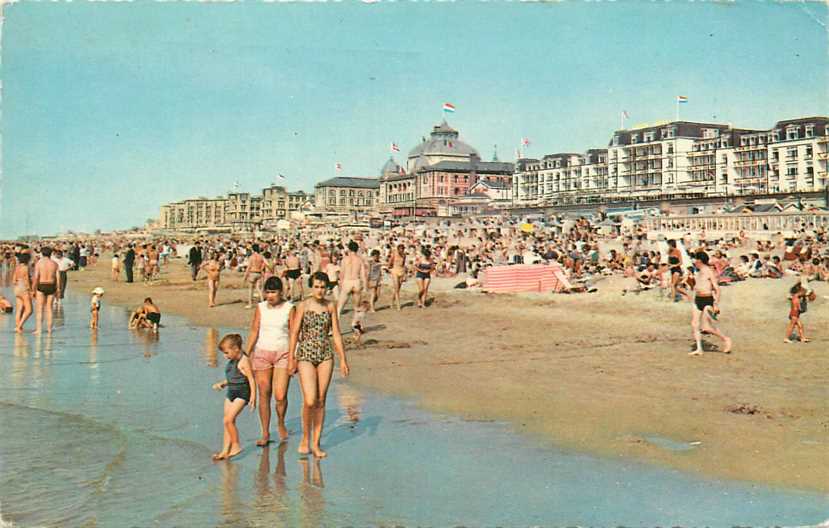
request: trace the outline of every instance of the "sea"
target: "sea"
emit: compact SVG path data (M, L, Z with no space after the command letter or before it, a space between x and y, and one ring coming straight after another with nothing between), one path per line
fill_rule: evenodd
M300 393L294 380L289 391L289 441L263 449L253 446L260 431L255 413L245 410L238 421L244 452L232 461L213 462L210 455L221 447L223 395L210 387L223 378L224 360L216 346L222 335L235 329L196 327L184 319L165 314L158 334L127 329L128 310L104 302L99 331L88 329L88 295L72 291L71 281L68 296L57 315L53 336L15 335L13 314L0 316L0 527L297 527L533 526L650 527L817 526L829 519L829 495L712 478L624 459L608 459L562 449L519 435L507 424L429 413L413 402L360 389L335 374L322 443L330 456L323 460L298 455ZM682 457L697 447L690 440L653 438L654 443Z

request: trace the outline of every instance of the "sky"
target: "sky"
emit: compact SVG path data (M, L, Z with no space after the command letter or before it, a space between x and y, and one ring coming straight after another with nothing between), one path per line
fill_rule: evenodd
M390 142L400 144L397 162L443 119L442 104L450 101L458 110L446 119L488 161L496 145L501 161L512 161L523 136L530 139L527 157L606 146L625 109L630 115L627 126L674 118L676 95L688 96L680 118L768 129L778 120L829 113L829 64L826 4L741 1L730 3L679 2L387 2L374 3L154 2L20 2L4 6L2 33L2 180L0 184L0 239L26 234L130 228L158 215L161 204L190 197L223 195L238 182L241 191L257 193L283 173L288 190L312 191L315 183L336 176L376 177L390 154Z

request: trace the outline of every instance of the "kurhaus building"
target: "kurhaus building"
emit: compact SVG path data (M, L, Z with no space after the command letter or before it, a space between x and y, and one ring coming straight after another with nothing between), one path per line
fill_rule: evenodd
M470 189L479 181L489 182L494 186L511 188L514 165L494 160L490 162L482 161L477 150L460 140L458 131L451 127L444 121L434 127L428 139L423 137L421 143L409 152L405 168L400 166L391 158L381 169L379 212L399 216L448 216L452 214L451 206L454 202L465 199Z
M519 159L513 181L513 201L516 206L554 205L598 202L617 199L662 199L768 193L821 191L827 187L827 148L829 144L829 117L809 117L777 122L771 130L742 129L723 124L678 121L614 132L607 149L592 149L585 153L564 153L547 155L540 159Z

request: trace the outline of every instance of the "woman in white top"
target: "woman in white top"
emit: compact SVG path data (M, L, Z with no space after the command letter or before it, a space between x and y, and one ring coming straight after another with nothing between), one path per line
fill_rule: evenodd
M288 348L289 332L293 324L294 305L283 298L283 290L282 281L277 277L271 277L265 282L264 289L265 300L257 304L252 320L248 342L247 354L250 358L259 395L259 412L262 437L256 442L256 446L265 447L270 441L270 397L273 392L278 420L278 428L280 440L287 440L288 433L285 422L288 401L287 396L290 378L288 370L289 352Z

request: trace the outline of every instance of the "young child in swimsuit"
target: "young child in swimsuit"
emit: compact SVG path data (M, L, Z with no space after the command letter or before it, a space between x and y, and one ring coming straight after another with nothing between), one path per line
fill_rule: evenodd
M354 336L354 344L357 348L362 346L362 337L365 332L365 318L367 313L370 309L370 302L367 300L362 300L356 309L352 325L352 328Z
M101 299L104 294L104 290L100 287L96 287L92 292L92 297L90 303L90 313L91 311L90 328L93 329L97 329L98 327L99 312L101 307Z
M228 459L237 455L242 451L239 441L239 435L235 420L247 404L252 411L256 407L256 394L252 369L248 358L242 351L242 337L238 334L228 334L222 338L218 347L228 361L225 368L226 378L211 387L217 391L227 388L226 398L224 402L224 430L222 450L212 456L213 461Z
M790 290L790 302L789 323L787 327L785 336L784 343L791 343L791 338L792 332L796 329L801 342L806 343L810 341L805 335L805 331L801 319L802 313L806 312L808 305L808 301L814 301L816 296L813 292L803 287L802 283L798 282Z

